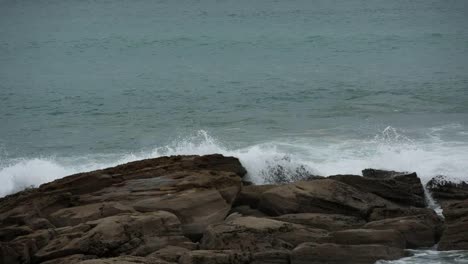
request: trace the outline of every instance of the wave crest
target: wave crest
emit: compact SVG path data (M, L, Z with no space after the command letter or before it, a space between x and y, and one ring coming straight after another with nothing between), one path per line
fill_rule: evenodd
M256 184L269 183L273 182L280 183L304 179L317 175L352 174L361 174L361 170L365 168L372 168L402 171L416 171L424 183L437 175L445 175L448 179L459 180L468 180L466 156L468 152L468 145L463 142L444 142L440 140L418 141L411 139L393 127L387 127L373 138L366 140L336 140L310 139L306 138L294 141L280 140L257 144L242 148L232 148L221 142L204 130L200 130L187 137L178 139L167 145L155 148L149 151L137 153L106 155L91 155L83 157L63 158L38 158L26 159L4 162L0 167L0 178L2 182L0 189L0 197L31 186L36 186L70 174L104 168L136 160L169 155L202 155L215 153L238 157L241 162L248 172L248 178Z

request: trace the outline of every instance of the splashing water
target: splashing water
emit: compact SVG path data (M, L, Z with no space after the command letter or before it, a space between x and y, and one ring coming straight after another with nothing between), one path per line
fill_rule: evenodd
M419 142L409 138L393 127L387 127L373 138L366 140L327 140L303 138L294 140L278 140L256 144L242 148L233 148L219 141L202 129L187 137L180 138L165 146L158 147L146 152L108 155L91 155L83 157L65 158L50 157L3 161L0 167L0 178L2 182L0 189L0 195L3 196L31 186L36 186L74 173L99 169L136 160L171 155L195 154L200 155L218 153L225 155L238 157L243 165L247 169L249 179L255 183L259 184L267 182L276 176L281 176L283 181L295 180L313 175L354 174L361 174L361 170L365 168L374 168L401 171L416 171L424 183L437 175L446 175L449 179L460 180L465 179L468 168L466 157L468 150L468 145L460 142L442 142L438 139L427 142Z

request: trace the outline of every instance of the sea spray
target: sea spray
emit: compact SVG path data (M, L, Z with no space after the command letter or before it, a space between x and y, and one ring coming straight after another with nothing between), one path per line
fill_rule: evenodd
M392 127L388 127L371 138L359 140L355 139L337 140L311 138L287 139L278 139L240 148L222 142L204 130L197 131L191 135L179 138L169 144L136 153L120 154L99 154L75 157L28 158L11 160L1 160L0 175L2 182L0 193L1 197L27 187L34 186L74 173L99 169L141 159L158 157L168 155L186 155L193 154L200 155L218 153L225 155L238 157L248 172L248 179L257 184L269 182L280 174L283 182L296 180L313 175L356 174L360 175L363 168L373 168L400 171L416 171L424 184L436 175L446 175L448 179L460 180L465 178L468 170L468 163L465 156L468 151L468 144L460 142L448 142L432 138L421 140L411 139L399 130Z

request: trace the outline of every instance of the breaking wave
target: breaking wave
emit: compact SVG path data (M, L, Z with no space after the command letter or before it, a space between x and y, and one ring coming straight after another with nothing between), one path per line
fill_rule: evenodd
M281 182L295 180L316 175L326 176L336 174L361 174L361 170L365 168L374 168L401 171L416 171L421 178L425 182L438 175L443 175L455 181L467 179L468 164L467 160L468 144L464 142L454 142L442 141L431 134L430 140L420 141L409 138L393 127L388 127L373 138L362 140L331 140L303 138L292 141L284 140L278 140L256 144L241 148L236 148L219 141L204 130L197 131L192 135L176 140L165 146L155 148L151 150L138 153L106 155L90 155L82 157L67 158L53 157L7 160L0 161L0 196L4 196L32 186L36 186L74 173L104 168L140 159L171 155L194 154L199 155L217 153L238 157L243 165L247 169L249 179L255 183L259 184L272 181Z

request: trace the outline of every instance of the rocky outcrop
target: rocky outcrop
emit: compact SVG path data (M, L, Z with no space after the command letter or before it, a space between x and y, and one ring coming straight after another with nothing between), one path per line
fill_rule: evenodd
M330 176L329 178L348 184L362 191L372 193L379 196L404 206L426 207L426 204L424 190L420 180L415 173L402 173L368 169L363 170L363 176L353 175L340 175Z
M422 185L416 175L389 171L363 170L363 176L342 175L325 178L308 175L307 181L266 185L252 185L244 177L246 171L236 158L219 155L165 157L134 162L107 169L74 175L0 199L0 264L56 264L67 263L96 264L131 263L156 264L193 264L197 263L232 264L349 263L373 263L379 259L390 260L402 257L406 248L428 247L437 243L443 229L440 248L464 248L466 244L466 200L452 200L444 205L444 213L447 223L444 229L443 222L432 209L420 207ZM286 170L282 170L281 178L292 179Z
M188 156L166 157L129 163L112 168L69 176L41 186L37 188L6 197L0 200L0 216L1 260L7 263L27 263L33 261L38 263L71 256L117 257L123 255L145 256L168 246L176 246L191 249L197 247L191 240L199 239L208 225L223 221L231 209L232 204L241 188L241 181L246 172L237 159L218 155Z
M303 213L311 213L340 214L362 217L366 217L374 207L395 207L395 204L376 195L363 192L347 184L331 179L320 179L311 181L302 181L277 187L269 190L263 193L259 205L259 210L274 216L286 214Z
M443 214L445 218L445 227L437 249L441 250L468 250L468 183L462 181L452 182L449 178L442 176L436 176L427 183L426 187L431 193L433 197L443 209Z
M432 193L433 198L440 202L454 200L461 200L468 199L468 183L463 181L458 182L454 182L444 176L440 175L431 179L426 185L427 189Z

